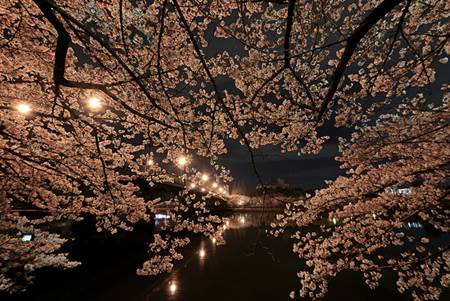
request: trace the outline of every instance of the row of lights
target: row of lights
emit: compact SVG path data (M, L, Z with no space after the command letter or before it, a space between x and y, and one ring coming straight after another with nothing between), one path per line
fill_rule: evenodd
M102 108L103 105L101 101L98 97L91 97L87 100L87 104L89 108L93 111L96 111ZM32 110L32 109L31 105L25 102L20 102L22 103L17 104L16 109L20 114L24 115L28 115Z
M178 288L177 281L175 280L169 282L169 286L168 288L171 295L175 295L178 290ZM202 262L205 259L206 255L206 250L202 247L201 247L198 252L199 257ZM214 237L212 240L213 244L217 243L216 242L216 240Z
M103 105L101 100L97 97L93 96L95 97L90 97L87 101L87 105L92 111L96 111L102 108ZM16 107L17 111L23 115L28 115L32 110L31 106L27 103L21 102ZM184 168L189 165L189 159L185 156L181 156L177 158L176 164L180 168ZM225 193L225 188L221 187L215 182L212 183L212 188L217 190L221 193ZM209 179L209 175L205 173L200 177L203 182L207 182ZM152 158L147 161L147 166L153 166L155 163ZM197 186L195 183L191 183L189 188L193 189ZM200 191L205 192L206 190L203 186Z
M225 193L225 189L218 184L217 182L214 182L210 185L212 186L212 190L216 190L220 193L222 194ZM202 174L201 179L202 182L206 182L209 180L209 176L206 174ZM194 189L198 186L197 185L196 183L192 183L188 186L192 189ZM201 187L200 191L205 192L206 190L206 188L205 187ZM211 193L212 193L212 191L208 191Z
M176 162L178 167L182 168L186 167L189 163L189 159L185 156L181 156L177 158ZM219 187L219 185L217 182L213 182L211 186L212 186L213 189L217 189L219 193L224 193L225 191L224 187ZM201 181L203 182L207 182L210 178L208 174L204 173L201 176ZM148 159L147 161L147 165L152 167L155 163L153 159ZM196 183L191 183L189 186L190 189L194 189L198 186L197 185ZM201 192L206 192L206 188L204 187L200 187Z

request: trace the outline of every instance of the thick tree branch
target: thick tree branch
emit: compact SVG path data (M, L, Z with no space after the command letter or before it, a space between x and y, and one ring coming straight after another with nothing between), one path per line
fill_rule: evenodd
M66 30L61 22L60 22L52 11L51 7L46 1L42 0L35 0L35 2L42 12L47 20L50 22L57 32L58 36L57 41L55 52L55 59L53 72L54 90L56 95L58 96L60 91L60 85L64 82L65 66L66 59L67 53L71 40L70 36Z
M287 20L286 24L286 28L284 42L284 68L288 68L291 72L296 80L297 80L305 91L312 105L314 105L314 99L308 87L301 77L301 76L297 75L293 67L291 66L290 61L291 36L294 19L295 8L295 4L296 0L289 0ZM310 110L314 110L314 108L305 104L301 103L300 106L306 108Z
M375 24L395 8L402 0L385 0L375 8L362 22L353 32L346 41L347 43L340 61L333 74L330 86L318 113L317 120L320 121L328 106L332 101L346 69L349 62L359 43L362 39Z
M134 73L130 68L120 57L116 52L109 44L80 22L55 4L51 1L47 0L35 0L39 7L44 9L43 14L47 17L45 14L51 15L53 19L51 20L49 19L50 22L57 20L54 14L51 9L53 9L59 13L65 20L74 24L81 29L101 45L106 51L112 55L112 56L132 78L136 83L152 105L160 111L167 115L171 115L166 110L159 105L154 97L152 97L143 83ZM60 29L62 35L68 35L67 31L64 28L58 20L61 27L56 28L58 32L58 39L60 39ZM64 67L62 67L55 63L55 69L57 65L64 71ZM65 62L65 55L64 58L60 63ZM60 79L64 78L64 73ZM69 47L67 46L63 44L62 46ZM52 23L53 27L56 25ZM69 37L69 43L70 41L70 35ZM61 31L64 30L64 33ZM66 51L67 54L67 48Z

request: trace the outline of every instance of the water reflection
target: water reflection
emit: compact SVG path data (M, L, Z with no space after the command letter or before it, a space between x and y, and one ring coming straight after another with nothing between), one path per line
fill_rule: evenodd
M275 215L281 212L273 211L269 211L265 212L237 212L230 216L224 219L224 222L221 228L223 231L233 229L238 229L252 227L269 227L271 221L275 220ZM160 212L155 214L155 227L156 231L160 231L165 229L169 225L171 221L171 215L167 212ZM410 229L416 229L423 228L423 225L419 222L406 222L403 224L403 228ZM334 217L331 219L327 219L328 223L337 226L341 224L343 221ZM217 238L212 238L213 245L217 243ZM377 218L377 214L373 213L372 216L375 220Z
M224 229L237 229L253 227L262 227L262 228L270 226L270 223L276 218L274 217L281 212L277 211L270 211L268 212L238 212L227 218L224 225Z
M147 245L141 251L128 245L110 250L98 249L96 255L85 265L90 269L65 273L70 278L63 277L49 278L48 286L41 286L39 291L31 291L18 300L75 301L81 300L112 301L206 301L255 300L272 301L289 300L288 293L299 288L298 271L304 268L297 255L292 252L292 241L287 237L275 237L264 234L280 211L253 212L243 210L226 217L223 226L224 230L223 234L226 244L222 244L222 238L219 234L206 238L194 239L183 251L184 259L176 265L170 274L163 274L155 278L136 276L135 268L148 258ZM330 284L330 291L328 299L334 301L340 300L353 301L404 300L395 287L391 290L383 287L374 291L369 289L361 279L353 274L346 274ZM429 226L412 221L402 224L408 231L420 238L426 236ZM160 224L170 221L170 213L161 211L155 214L155 222ZM431 242L434 246L448 244L449 236L440 236L434 235ZM332 219L326 219L322 222L332 226ZM441 300L450 300L448 292ZM336 218L337 227L344 221ZM341 289L349 286L352 289ZM372 216L368 215L370 221Z
M405 222L402 224L402 228L407 229L420 229L424 227L422 223L418 222ZM334 225L338 225L338 223L342 223L340 222L342 221L336 218L333 218L328 220L328 223L332 223ZM372 216L375 220L376 218L376 214L372 214ZM352 219L351 217L350 219Z
M169 291L171 295L174 295L176 293L177 289L178 288L176 283L174 282L170 282L169 285Z
M223 224L220 228L219 234L207 238L203 237L193 242L190 249L186 252L183 260L168 277L171 282L165 282L161 290L155 289L148 295L146 300L157 301L208 300L226 301L233 300L261 300L268 301L289 300L289 292L298 288L297 272L304 268L297 255L292 252L292 243L286 230L286 235L276 238L271 235L266 235L266 230L271 229L270 224L275 221L279 211L252 212L242 210L224 218ZM367 288L362 280L353 274L347 274L339 279L339 284L335 281L329 288L334 291L327 300L365 300L376 301L382 299L386 301L393 300L402 300L395 288L389 291L384 287L375 294ZM343 226L344 220L337 217L323 220L322 224L333 227ZM405 222L402 227L409 228L411 233L421 233L421 224L417 222ZM341 287L357 287L350 291L341 289ZM371 212L367 217L371 221L373 217ZM267 277L268 273L278 277ZM222 235L226 242L222 245ZM343 296L336 297L337 292ZM342 295L348 291L350 295ZM378 213L374 213L378 219Z
M162 294L165 295L165 300L179 300L180 297L182 293L181 285L179 279L178 274L178 270L177 272L176 270L171 273L169 277L164 283L165 288L166 292ZM161 292L160 290L161 294L164 289L163 289Z
M296 256L289 253L291 247L286 239L281 243L277 240L276 245L272 245L275 241L270 235L266 235L263 228L268 228L278 212L257 212L241 211L225 217L219 232L208 238L202 237L193 241L180 264L176 266L161 288L157 287L146 296L146 300L157 301L208 300L285 300L288 292L296 285L295 268L297 261ZM263 293L261 298L257 298L256 291L261 290L258 283L262 279L256 275L258 281L248 280L256 277L254 267L264 266L264 270L268 270L271 275L283 267L274 265L274 258L279 258L282 252L287 252L289 258L295 259L294 264L283 262L290 270L290 278L277 281L270 280L271 285L267 284L263 285L268 289L272 285L278 288ZM239 287L243 285L247 286L250 281L251 289L227 289L231 287ZM222 243L225 238L226 244ZM260 235L256 233L265 233Z

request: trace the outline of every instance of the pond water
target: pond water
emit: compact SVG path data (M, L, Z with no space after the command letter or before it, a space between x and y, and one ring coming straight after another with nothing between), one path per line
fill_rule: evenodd
M290 300L289 293L293 290L298 291L299 283L296 274L302 266L300 260L292 252L292 242L287 238L275 238L266 234L266 228L277 213L245 212L237 212L232 215L228 226L224 233L227 244L218 246L208 239L195 239L185 253L185 257L174 269L172 273L156 277L141 277L135 275L135 270L146 257L145 244L108 244L92 248L82 256L84 264L80 267L69 271L44 271L33 286L24 294L19 296L0 298L7 301L31 300L36 301L68 300L149 301L200 301L204 300L229 301L265 300L270 301ZM324 300L411 300L397 292L393 275L387 275L377 289L372 291L364 285L362 277L355 272L342 273L330 283L330 290ZM450 300L450 295L447 290L440 300ZM419 228L413 231L423 231Z

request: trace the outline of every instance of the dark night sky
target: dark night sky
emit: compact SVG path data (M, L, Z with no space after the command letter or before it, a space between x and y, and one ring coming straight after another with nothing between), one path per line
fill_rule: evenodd
M328 179L334 179L338 174L343 172L339 168L339 163L333 160L337 153L337 143L327 143L319 155L315 156L305 155L300 157L295 153L288 153L282 154L278 148L274 147L266 147L255 152L256 156L256 167L266 185L272 183L278 178L283 178L289 185L308 189L315 188L324 186L324 181ZM231 150L229 155L220 161L230 169L235 181L243 181L247 187L248 191L253 191L258 182L255 176L247 149L243 146L233 143Z
M291 186L306 189L320 188L325 186L325 180L333 180L339 175L345 172L339 168L340 163L334 159L338 153L338 137L350 138L351 130L344 128L337 128L330 124L325 124L319 131L319 136L326 135L331 137L325 144L321 152L317 155L298 155L297 152L282 153L280 147L268 146L252 151L254 151L256 163L256 167L263 180L264 184L269 184L274 183L277 178L282 178L285 182ZM250 161L250 156L246 147L234 141L228 144L229 149L229 153L220 160L230 171L235 181L242 181L246 186L249 192L254 191L255 187L259 184Z

